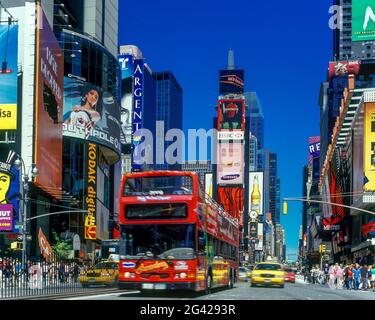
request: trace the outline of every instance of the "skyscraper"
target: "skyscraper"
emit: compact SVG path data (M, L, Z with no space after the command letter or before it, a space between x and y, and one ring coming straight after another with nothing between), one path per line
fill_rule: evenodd
M342 23L341 28L334 29L333 34L333 51L335 60L350 60L355 59L366 60L375 59L375 47L373 41L366 41L352 42L352 13L353 9L352 0L334 0L333 3L341 7L342 13Z
M182 130L183 126L183 90L172 72L168 71L158 72L153 73L153 77L156 82L156 120L164 122L164 136L169 129L178 129ZM162 164L156 164L156 170L181 170L181 164L177 164L171 165L167 163ZM164 141L164 150L167 150L168 146L173 143L169 141ZM184 159L178 159L181 161Z
M245 105L249 107L246 111L246 116L250 117L250 132L256 137L257 141L257 166L256 171L264 171L264 116L262 112L262 108L256 92L245 92Z
M268 152L270 151L266 149L265 154L265 179L264 183L265 187L265 213L271 213L273 225L280 224L280 180L277 175L277 154Z

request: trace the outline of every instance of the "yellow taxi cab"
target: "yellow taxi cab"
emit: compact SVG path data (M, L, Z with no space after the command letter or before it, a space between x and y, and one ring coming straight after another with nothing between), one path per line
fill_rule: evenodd
M116 286L119 273L118 268L118 263L111 261L102 261L97 264L86 271L81 273L79 278L79 282L81 283L83 287L87 287L90 285L99 285Z
M283 268L282 264L273 262L263 262L256 264L252 273L251 282L251 286L260 285L274 285L279 286L283 288L285 280L285 272Z

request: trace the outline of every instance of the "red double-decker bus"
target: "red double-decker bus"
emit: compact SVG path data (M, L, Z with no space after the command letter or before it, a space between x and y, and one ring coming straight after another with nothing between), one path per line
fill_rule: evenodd
M196 173L177 171L155 171L149 172L135 173L124 175L122 179L120 195L120 255L118 284L120 289L162 289L172 290L177 289L209 292L213 288L221 286L232 287L237 278L239 262L239 225L238 220L231 217L214 201L205 192Z

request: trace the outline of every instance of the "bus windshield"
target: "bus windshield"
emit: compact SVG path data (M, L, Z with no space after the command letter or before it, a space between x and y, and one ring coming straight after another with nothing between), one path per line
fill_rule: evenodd
M156 176L154 177L150 177L130 178L126 180L124 189L123 196L150 196L173 195L192 195L192 178L188 176Z
M121 259L195 259L195 228L193 224L165 225L160 225L127 225L122 227L122 233L120 247L120 253Z

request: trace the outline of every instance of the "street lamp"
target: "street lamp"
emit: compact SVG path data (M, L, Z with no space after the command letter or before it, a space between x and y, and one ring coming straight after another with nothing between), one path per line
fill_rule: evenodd
M15 160L14 164L21 172L22 179L22 183L23 205L22 204L23 209L22 238L22 268L26 268L26 258L27 260L26 251L26 247L27 241L26 237L27 233L27 221L28 223L27 214L27 208L29 199L28 197L29 187L29 183L34 177L38 176L39 172L35 164L32 164L26 173L26 167L23 159L18 154L18 158Z

